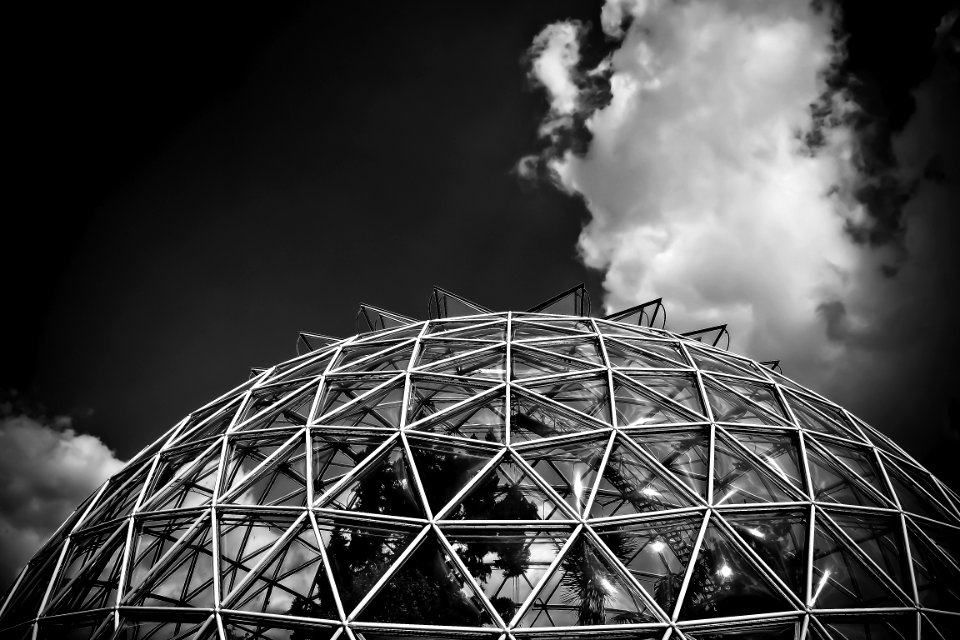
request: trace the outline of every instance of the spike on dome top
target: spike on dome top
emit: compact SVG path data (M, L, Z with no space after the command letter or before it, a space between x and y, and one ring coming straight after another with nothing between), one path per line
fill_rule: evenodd
M0 609L0 636L15 638L272 638L378 639L525 638L536 632L674 640L736 637L809 638L952 637L960 607L960 499L892 442L848 412L763 364L640 321L660 317L655 304L623 321L552 312L492 312L438 289L435 319L417 322L367 305L361 310L370 330L344 340L301 333L302 354L263 371L191 414L143 451L81 505L22 571Z

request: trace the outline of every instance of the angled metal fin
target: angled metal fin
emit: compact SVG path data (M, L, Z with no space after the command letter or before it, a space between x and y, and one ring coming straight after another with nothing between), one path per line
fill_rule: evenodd
M417 322L416 320L366 303L361 303L356 320L357 333L361 333L403 326Z
M306 332L301 332L298 337L297 342L297 355L303 355L307 353L321 349L339 341L339 338Z
M665 309L662 303L662 297L646 302L606 316L603 319L648 327L657 327L657 320L659 316L659 328L664 328L666 321L666 314Z
M535 313L550 313L562 315L589 316L591 307L589 294L584 284L579 284L529 309L528 312Z
M439 287L434 287L433 291L428 302L428 318L433 319L490 313L492 310Z
M725 350L729 349L730 337L726 324L715 326L683 333L679 335L716 346L725 338L725 346L719 347Z
M782 374L782 369L780 366L780 360L773 360L769 361L761 361L759 364L766 367L771 370L776 372Z

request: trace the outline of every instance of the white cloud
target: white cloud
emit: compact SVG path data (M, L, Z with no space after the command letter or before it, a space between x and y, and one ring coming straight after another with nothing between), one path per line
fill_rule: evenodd
M623 39L608 60L612 97L607 107L581 114L593 138L583 156L550 148L544 159L560 187L583 198L592 216L578 243L585 264L605 272L606 305L611 311L664 296L672 329L683 330L729 322L735 349L761 359L782 358L788 374L875 420L890 408L908 415L911 404L897 399L897 390L927 397L925 373L956 321L958 282L948 271L945 237L956 238L958 202L955 186L923 184L918 196L905 210L907 258L894 278L880 270L903 259L895 247L870 247L852 242L844 227L869 224L870 216L852 195L865 178L857 173L858 139L844 125L827 128L825 144L814 154L804 147L799 134L811 127L810 105L825 94L824 72L844 52L832 33L837 17L794 0L746 0L673 2L608 0L600 19L606 35ZM917 121L896 143L903 179L920 169L931 149L944 143L936 123L955 125L955 118L931 111L944 108L943 86L920 87ZM591 72L567 67L568 77L540 83L563 88L562 97L552 93L548 124L557 120L556 102L586 104L567 94L578 75ZM579 28L572 23L547 27L532 48L534 75L546 41ZM839 121L856 106L837 93L829 106ZM942 156L951 176L960 174L953 147ZM934 386L957 385L944 368ZM528 158L520 175L532 175ZM939 97L924 101L925 89ZM546 139L558 139L548 128Z
M0 418L0 550L0 581L7 582L86 497L124 465L102 441L91 435L81 434L70 428L68 420L60 419L55 426L48 426L26 416Z

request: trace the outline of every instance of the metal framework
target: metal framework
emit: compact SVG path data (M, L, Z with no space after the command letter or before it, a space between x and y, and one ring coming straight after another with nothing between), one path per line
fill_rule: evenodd
M897 446L842 408L754 361L662 329L574 315L508 312L444 318L445 308L482 308L438 289L430 303L442 316L338 340L302 333L301 356L268 369L190 415L145 450L80 506L23 570L0 608L2 638L253 639L400 640L404 638L519 640L568 636L658 640L960 638L960 499ZM401 316L366 306L365 321L378 326ZM570 301L577 312L589 304L576 288Z

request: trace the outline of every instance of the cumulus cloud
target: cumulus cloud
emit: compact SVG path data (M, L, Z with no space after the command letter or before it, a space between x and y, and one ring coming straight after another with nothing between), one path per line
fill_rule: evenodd
M109 477L121 469L124 464L98 437L79 433L72 429L68 418L48 420L20 415L2 415L0 419L0 551L0 583L9 583L25 563L82 501Z
M521 175L548 174L557 186L583 199L592 217L578 239L584 264L605 272L606 307L611 311L664 296L673 329L688 330L725 322L730 324L736 349L760 359L783 359L788 374L892 431L909 426L918 413L939 420L929 409L957 390L955 366L937 355L958 347L952 331L958 320L960 284L949 253L958 236L957 149L945 142L960 110L953 71L945 63L916 91L917 110L908 127L892 140L894 159L882 165L884 173L866 172L864 133L854 123L863 118L853 92L828 83L845 56L836 12L793 0L696 0L680 3L651 0L607 0L600 21L604 33L618 44L600 65L587 69L555 62L577 60L584 33L576 22L549 26L531 48L531 76L546 91L551 105L541 130L546 150L521 161ZM896 233L870 234L871 230L892 222L871 209L877 191L897 192ZM579 117L589 139L581 150L565 143L556 128ZM583 79L604 77L609 92L601 105L589 97L594 88ZM929 179L931 152L939 149L934 167L949 179ZM563 110L576 104L576 115Z

